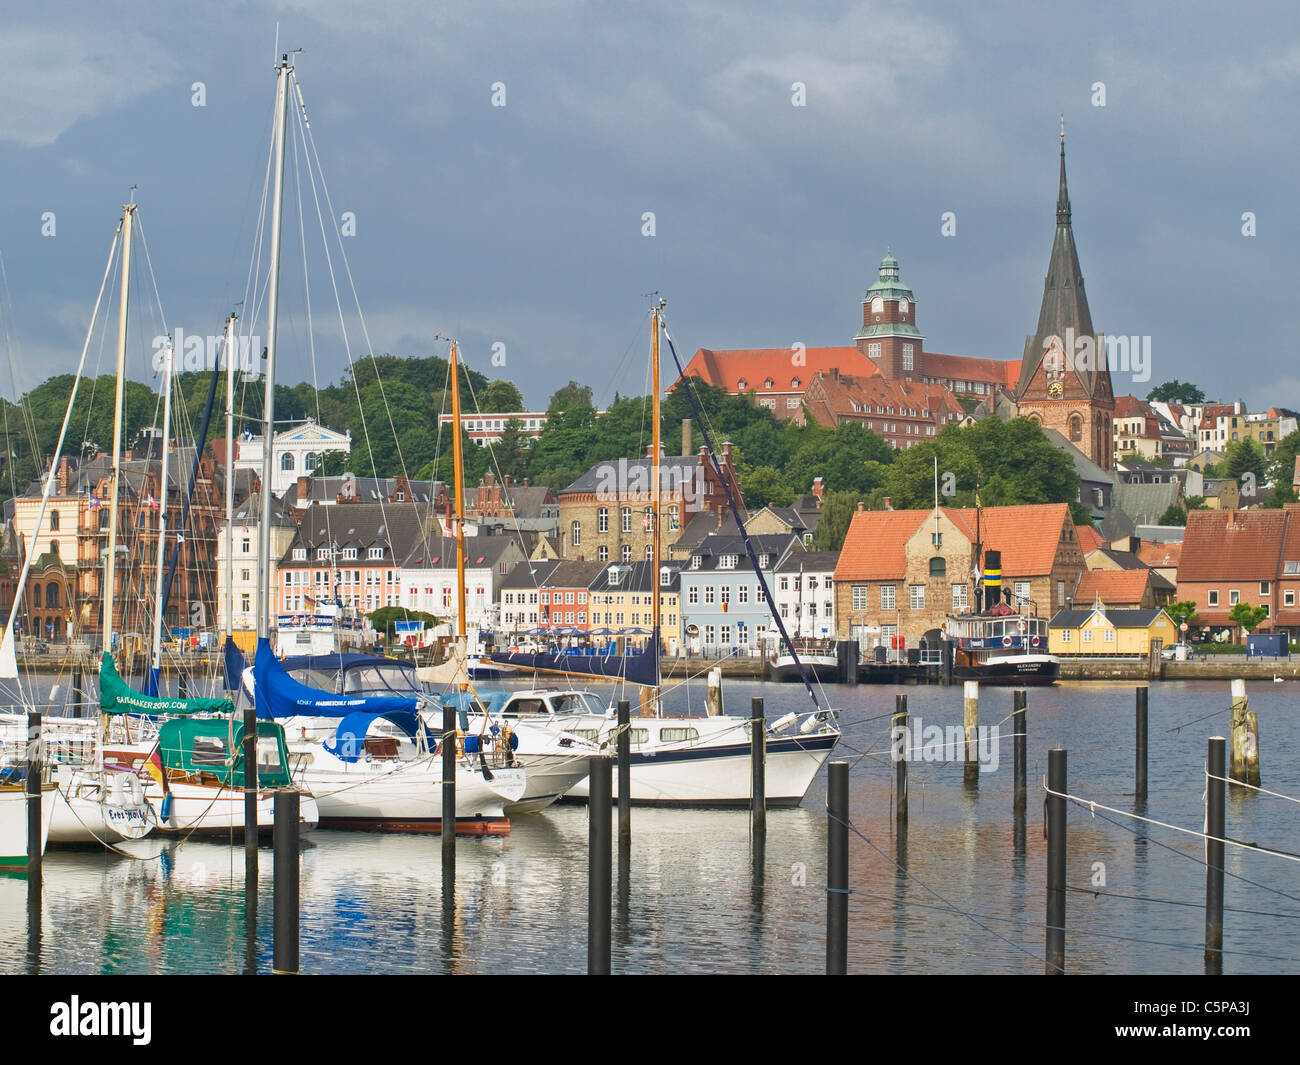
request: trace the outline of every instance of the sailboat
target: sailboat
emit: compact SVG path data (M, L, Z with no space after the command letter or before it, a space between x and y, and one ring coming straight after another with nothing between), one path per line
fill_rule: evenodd
M640 716L630 727L630 773L633 803L672 806L738 806L750 803L750 720L736 715L672 716L663 714L660 684L660 594L652 594L651 635L644 650L633 654L598 656L507 653L492 655L493 660L542 671L592 675L572 659L604 660L601 668L622 673L601 672L640 685ZM821 706L802 666L799 670L816 709L806 714L788 714L768 726L766 784L769 805L798 805L839 738L834 712ZM613 707L594 714L592 704L604 703L592 692L537 689L511 693L495 705L478 705L483 718L512 727L527 725L610 746L617 726ZM660 573L661 563L660 335L670 342L663 319L664 299L651 308L652 473L651 480L652 573ZM781 638L790 645L747 535L746 548ZM718 469L719 478L743 535L743 521L729 484ZM586 780L568 792L571 798L587 797ZM705 431L710 456L714 451ZM705 421L696 410L702 429Z
M263 572L258 588L258 638L252 669L247 667L228 630L225 650L228 685L246 693L260 720L284 720L292 738L290 749L318 803L322 827L397 832L442 832L441 786L443 778L437 743L457 743L459 755L456 782L456 834L503 835L510 830L504 806L522 796L527 778L509 743L488 745L471 736L433 737L420 712L427 703L422 694L353 695L319 689L292 677L271 649L269 620L271 590ZM271 222L270 291L266 376L262 493L263 514L259 537L260 564L269 569L275 366L278 331L278 304L286 129L292 68L285 54L277 70L273 217ZM462 492L457 488L458 516L463 519ZM455 388L455 349L452 345L452 375ZM463 529L458 525L463 557Z
M42 805L42 842L78 844L113 843L142 838L155 828L158 818L131 769L106 763L96 722L73 718L45 717L42 722L43 761L57 782L44 781L42 788L53 793ZM113 241L55 450L43 487L36 528L43 528L56 481L56 476L94 329L120 239L123 250L124 272L129 263L130 234L129 223L136 207L128 204ZM34 545L27 551L14 594L14 605L0 641L0 678L18 684L14 625L35 554ZM23 759L27 740L26 715L5 715L0 724L5 758L11 775ZM26 815L6 791L0 806L0 836L8 837L13 819L21 817L25 833ZM0 841L0 850L9 855L9 843ZM125 322L125 301L121 313Z

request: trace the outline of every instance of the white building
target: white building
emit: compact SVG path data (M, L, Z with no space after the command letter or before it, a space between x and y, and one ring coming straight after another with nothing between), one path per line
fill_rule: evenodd
M420 539L408 552L400 571L401 605L448 620L455 632L458 606L456 590L456 540L450 537L432 536ZM498 593L504 578L526 557L517 537L505 535L467 537L465 543L466 632L497 625L498 620Z
M233 512L233 556L231 593L233 597L233 632L256 632L258 535L261 513L261 494L250 494ZM273 618L278 611L278 563L295 536L296 525L277 501L273 501L271 535L270 590L271 600L267 609ZM223 526L218 529L216 557L217 594L215 627L224 631L226 612L226 532Z
M774 576L773 602L789 637L832 638L836 631L835 616L834 573L839 556L839 552L815 552L794 550L776 568Z
M272 480L272 493L281 498L289 487L296 484L299 475L312 475L319 465L320 457L327 453L349 454L351 449L350 433L342 434L309 420L274 434L272 446L273 469ZM236 441L234 469L251 469L260 475L263 461L262 437L247 434Z

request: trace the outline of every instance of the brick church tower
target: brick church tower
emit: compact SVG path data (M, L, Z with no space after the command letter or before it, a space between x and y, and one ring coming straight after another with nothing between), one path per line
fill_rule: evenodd
M1114 463L1113 422L1115 406L1104 338L1094 332L1072 229L1066 178L1064 134L1062 130L1056 228L1036 333L1026 341L1016 396L1020 414L1032 418L1045 428L1056 429L1103 470L1111 471Z
M912 291L900 282L898 261L888 251L879 268L879 280L868 288L863 299L862 328L854 339L858 350L871 361L886 380L909 380L920 375L921 351L924 338L915 325L915 302Z

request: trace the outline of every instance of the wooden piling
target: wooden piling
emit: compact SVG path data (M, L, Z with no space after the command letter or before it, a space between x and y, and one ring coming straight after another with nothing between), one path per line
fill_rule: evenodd
M1233 679L1231 684L1231 768L1228 775L1232 780L1257 787L1261 784L1259 757L1259 732L1256 712L1249 711L1244 679Z
M978 681L964 681L965 762L963 779L965 783L977 783L979 776L978 753L978 723L979 685Z
M753 698L751 704L751 835L758 838L766 834L765 770L766 752L766 724L763 698Z
M444 880L454 878L456 853L455 846L456 802L456 758L457 736L456 708L450 701L443 706L443 728L441 740L442 770L441 849Z
M1226 757L1226 740L1221 737L1209 738L1207 766L1209 775L1206 792L1207 809L1206 854L1205 971L1207 975L1222 975L1223 917L1224 897L1224 872L1226 809L1225 761Z
M1050 975L1063 975L1065 964L1066 876L1067 846L1067 815L1065 795L1067 791L1067 751L1053 748L1049 753L1048 789L1058 794L1048 794L1046 804L1047 861L1046 936L1046 973Z
M722 672L718 665L709 670L707 677L706 704L708 716L721 716L723 712L722 683Z
M276 791L274 798L274 866L273 871L274 913L273 974L294 975L299 974L299 912L300 908L299 861L299 792L292 788L283 788Z
M30 880L41 877L43 850L42 827L42 800L41 785L43 772L41 744L42 728L42 714L38 711L29 711L27 715L28 736L26 752L26 772L25 785L27 812L27 873Z
M612 859L610 842L611 804L611 764L607 757L592 757L590 761L589 790L588 961L588 975L609 975L611 970L611 938L612 930L611 911Z
M826 969L827 975L847 975L848 904L848 826L849 818L848 763L843 761L831 761L828 768L827 813L827 892Z
M1023 689L1016 689L1013 694L1013 753L1014 775L1013 811L1024 812L1027 808L1027 692Z
M81 717L83 704L82 692L83 686L83 671L79 664L72 669L72 707L71 712L73 717Z
M1135 753L1135 800L1146 801L1148 794L1148 703L1149 687L1139 685L1136 689L1136 730Z
M628 700L619 700L617 706L617 718L619 733L616 745L617 763L617 797L620 859L621 861L630 847L631 839L631 820L630 797L631 790L630 769L630 708Z
M892 733L895 758L895 808L896 824L901 828L905 828L908 820L908 764L911 745L907 696L901 693L896 695L896 709L892 721Z

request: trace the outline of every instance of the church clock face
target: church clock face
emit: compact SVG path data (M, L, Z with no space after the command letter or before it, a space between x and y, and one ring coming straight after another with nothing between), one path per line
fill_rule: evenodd
M1060 398L1063 393L1063 387L1060 381L1052 381L1048 386L1048 394L1053 398Z

